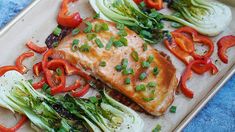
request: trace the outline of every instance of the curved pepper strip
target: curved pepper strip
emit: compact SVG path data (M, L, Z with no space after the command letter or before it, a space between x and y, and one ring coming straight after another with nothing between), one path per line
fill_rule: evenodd
M19 70L21 74L22 72L22 74L26 72L27 70L27 69L22 63L25 59L30 57L34 56L34 53L32 52L26 52L22 54L16 59L16 66Z
M68 15L68 5L69 3L77 1L78 0L63 0L61 5L60 10L58 14L57 20L58 24L62 25L62 26L74 28L78 26L82 21L82 18L81 18L79 13L77 12L73 14L68 16L67 13Z
M40 62L33 65L33 73L38 77L39 76L43 69L42 68L42 62Z
M223 37L218 41L217 46L218 44L218 55L219 57L222 61L223 62L227 64L228 62L228 56L226 54L227 49L232 47L235 46L235 36L230 35L228 36Z
M182 92L185 96L189 98L193 98L194 94L186 85L187 80L189 80L191 76L192 72L192 67L195 65L206 65L208 64L208 60L194 60L196 61L192 61L187 67L183 74L182 73L181 80L179 86ZM208 71L214 67L211 67L211 65L208 65L210 66L207 70Z
M0 131L3 132L16 132L22 125L23 127L23 125L27 120L28 118L24 115L23 115L16 125L10 128L7 128L1 125L0 126Z
M208 58L211 56L214 51L214 46L213 41L209 38L205 36L198 34L198 32L194 29L190 27L182 27L172 32L177 32L185 35L189 38L191 37L192 41L195 42L201 43L207 46L208 46L208 51L203 55L198 55L194 50L192 54L192 55L195 59L199 59ZM190 36L188 36L189 34Z
M13 70L20 72L22 72L15 66L3 66L1 67L0 68L0 76L4 75L6 72Z
M80 97L84 95L89 91L90 85L88 84L86 84L81 90L77 91L73 91L72 94L73 97Z
M159 10L163 8L163 0L144 0L144 1L147 5L148 7L153 8L157 10Z
M41 54L45 52L47 49L47 47L46 46L42 47L40 47L31 41L30 41L28 42L27 42L26 46L30 49L37 53Z

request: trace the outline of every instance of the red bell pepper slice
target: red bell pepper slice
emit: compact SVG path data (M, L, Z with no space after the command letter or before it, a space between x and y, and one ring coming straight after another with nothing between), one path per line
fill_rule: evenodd
M137 4L140 4L143 0L135 0L133 1Z
M23 115L16 125L10 128L7 128L1 125L0 126L0 131L3 132L16 132L22 125L23 127L23 125L27 120L28 118L24 115Z
M77 12L71 15L67 15L69 14L68 11L68 5L69 3L77 1L78 0L63 0L62 4L61 5L60 10L58 14L57 20L58 24L62 25L62 26L74 28L78 26L82 21L82 18L81 18L79 13Z
M34 53L32 52L26 52L22 54L16 59L16 66L19 70L21 73L25 73L27 70L27 69L22 63L25 59L30 57L34 56Z
M163 8L163 0L144 0L148 7L153 8L157 10L159 10Z
M194 29L190 27L182 27L174 31L175 32L181 33L185 35L190 38L192 38L193 42L196 42L201 43L208 46L208 51L203 55L199 55L193 51L192 55L195 59L199 59L208 58L211 56L214 51L214 46L213 41L209 38L205 36L198 34L198 32Z
M83 96L89 91L90 85L88 84L86 84L81 90L77 91L73 91L72 94L73 97L79 97Z
M33 73L38 77L39 76L43 69L42 68L42 62L40 62L33 65Z
M218 55L219 57L222 61L223 62L227 64L228 62L228 56L226 54L227 49L232 47L235 46L235 36L230 35L228 36L223 37L218 41L217 46L218 44Z
M33 84L32 87L33 85L34 89L39 89L43 87L43 86L46 82L45 77L42 77L41 81L38 82Z
M3 66L1 67L0 68L0 76L4 75L6 72L13 70L20 72L20 70L15 66Z
M37 53L41 54L45 52L47 49L47 47L46 46L42 47L40 47L31 41L30 41L28 42L27 42L26 46L30 49Z
M181 77L181 81L180 82L179 87L184 95L189 98L193 98L194 94L186 85L186 81L190 79L192 72L192 67L196 65L207 65L208 68L207 69L208 72L209 70L215 68L211 65L208 65L208 60L196 60L194 61L193 61L189 64L184 72Z

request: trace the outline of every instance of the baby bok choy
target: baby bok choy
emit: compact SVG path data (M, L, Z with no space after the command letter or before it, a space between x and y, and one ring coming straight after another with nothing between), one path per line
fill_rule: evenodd
M160 17L156 18L151 17L148 15L143 13L133 1L134 0L90 0L90 3L95 10L96 12L101 14L101 18L103 18L107 20L111 20L115 22L123 24L127 26L138 34L146 41L150 43L156 43L160 41L163 37L163 35L161 31L162 28L163 30L163 25L160 21L160 18L161 15L156 14L156 17Z
M217 2L206 0L172 0L172 1L169 6L181 14L184 18L184 19L177 17L173 15L163 15L163 18L169 19L170 20L175 21L183 25L192 27L202 34L210 36L215 36L222 32L230 23L232 19L232 14L230 8L227 6Z
M31 121L33 125L42 130L47 131L89 131L99 132L103 131L108 132L121 131L119 132L138 131L142 131L144 125L143 121L139 116L139 115L129 108L118 102L113 99L104 92L101 92L101 97L97 98L95 97L91 97L88 99L78 99L73 97L69 95L54 97L47 94L42 93L33 89L29 82L19 73L15 71L11 71L0 77L0 106L26 115Z

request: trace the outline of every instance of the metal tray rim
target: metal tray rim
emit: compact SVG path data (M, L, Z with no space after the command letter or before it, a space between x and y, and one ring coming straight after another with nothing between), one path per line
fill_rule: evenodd
M232 65L232 66L223 77L222 79L215 84L214 88L213 88L209 91L207 95L204 96L201 100L194 108L177 126L173 131L179 132L183 130L187 125L200 111L207 103L208 101L214 97L214 96L222 87L235 73L235 64ZM11 27L13 27L16 22L17 22L24 16L34 7L42 0L34 0L31 4L22 11L13 19L3 28L0 31L0 37L6 33Z

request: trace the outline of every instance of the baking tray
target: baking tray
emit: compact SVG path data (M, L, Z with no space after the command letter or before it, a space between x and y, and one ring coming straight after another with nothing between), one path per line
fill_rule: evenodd
M56 16L61 0L35 0L24 10L14 19L1 30L0 31L0 42L1 46L0 53L1 53L0 60L0 66L4 65L13 64L16 57L20 54L27 50L24 45L29 39L43 45L46 37L48 36L57 25L56 20ZM176 95L173 105L177 105L177 113L173 114L168 111L163 116L159 117L151 117L144 114L140 114L145 121L145 130L151 131L157 124L162 124L162 131L181 131L191 120L203 107L216 93L235 72L235 48L231 48L228 52L230 64L226 65L219 61L216 64L221 71L215 76L211 76L210 74L206 74L202 76L194 75L192 80L188 82L188 86L192 88L195 93L195 99L190 100L181 95ZM8 111L4 109L0 108L0 123L10 127L19 119L19 116ZM154 47L159 50L163 51L169 55L173 63L177 69L177 77L179 78L185 67L180 61L171 54L169 52L162 44L159 44ZM91 16L95 13L89 4L88 0L80 0L77 4L78 10L83 18ZM215 42L222 36L231 34L235 34L235 19L231 24L226 30L225 32L214 38L212 38ZM32 63L36 63L38 59L37 56L24 63L28 68L32 68ZM32 131L29 127L29 122L18 131ZM217 51L217 46L212 57L213 61L218 60ZM233 18L235 18L235 8L231 7L233 14ZM31 73L29 72L25 77L30 78Z

